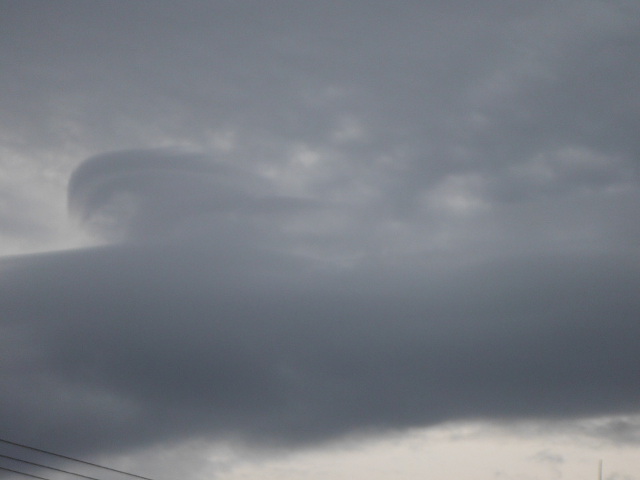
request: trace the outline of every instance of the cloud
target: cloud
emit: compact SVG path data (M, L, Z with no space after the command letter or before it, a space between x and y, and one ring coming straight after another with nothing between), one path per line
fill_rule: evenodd
M267 191L264 180L250 173L218 162L208 161L205 156L192 153L168 150L141 151L141 150L99 155L87 160L74 172L69 184L68 201L71 211L85 224L100 231L107 236L119 235L130 240L140 238L160 240L172 234L190 236L189 229L215 222L219 236L231 215L241 221L242 216L271 215L310 207L311 203L301 199L280 197Z
M559 425L568 419L617 415L618 421L582 433L636 443L637 415L639 224L637 85L638 18L615 2L408 2L389 8L386 2L353 2L338 6L277 2L93 3L68 0L49 6L9 1L0 30L0 46L8 64L1 77L2 183L0 233L13 252L39 247L42 253L0 258L0 353L2 360L1 430L18 441L58 446L67 453L126 451L224 438L262 445L307 445L351 435L366 435L459 420L544 420ZM73 235L58 217L67 197L72 216L100 237L101 246L77 248L62 241Z
M565 460L563 456L548 450L544 450L537 453L532 457L534 461L548 464L552 466L559 466L563 464Z
M549 473L555 478L562 478L561 468L565 462L564 456L553 452L549 450L544 450L535 454L532 458L532 460L539 464L546 465L549 469Z
M307 444L356 433L381 432L463 419L547 418L630 413L637 412L637 347L640 267L621 255L535 255L486 261L464 268L425 268L424 264L390 264L367 260L350 267L337 267L285 251L259 237L230 235L222 241L216 236L217 212L231 213L250 226L257 216L282 215L280 205L270 206L269 196L256 211L256 197L244 195L240 178L194 157L162 151L113 153L92 159L78 168L70 183L70 203L87 217L96 214L113 196L125 193L139 200L129 231L158 232L190 218L204 226L187 236L136 235L111 246L3 259L0 287L5 361L2 410L14 413L3 417L1 429L14 439L55 443L71 450L111 450L189 438L236 438L249 443ZM149 228L143 220L164 211Z

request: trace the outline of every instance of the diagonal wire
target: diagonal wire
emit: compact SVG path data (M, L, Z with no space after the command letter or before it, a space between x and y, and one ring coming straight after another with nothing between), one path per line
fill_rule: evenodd
M35 475L7 468L0 466L0 470L8 471L9 472L34 478L42 480L51 480L47 478Z
M60 458L77 462L95 467L114 472L126 475L137 478L143 480L154 480L147 477L131 473L105 466L63 455L37 448L0 438L0 442L16 446L38 452L54 456Z
M30 461L17 458L2 454L0 454L0 457L27 464L47 469L52 470L71 475L84 478L90 480L101 480L94 477L89 476L49 466L42 464L37 463Z

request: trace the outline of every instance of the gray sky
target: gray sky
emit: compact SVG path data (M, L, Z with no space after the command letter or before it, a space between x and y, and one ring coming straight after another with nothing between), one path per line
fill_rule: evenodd
M375 438L448 422L567 424L591 418L605 419L587 434L625 445L638 443L640 266L639 252L640 7L627 1L447 1L417 2L339 1L65 2L4 1L0 3L0 135L0 249L1 432L4 437L74 455L121 455L195 441L236 443L255 448L310 448L350 437ZM562 464L559 454L546 450L531 457L553 469Z

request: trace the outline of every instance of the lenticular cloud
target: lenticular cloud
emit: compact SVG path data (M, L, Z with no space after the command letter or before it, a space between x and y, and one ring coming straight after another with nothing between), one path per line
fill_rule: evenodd
M238 172L221 164L217 164L201 155L169 150L144 151L140 150L99 155L87 160L75 171L69 183L68 198L70 210L85 223L101 229L106 233L117 231L122 235L133 237L162 234L175 228L183 221L193 215L227 210L247 202L249 195L239 183ZM241 181L248 182L248 174Z
M162 240L167 238L203 235L247 235L266 218L273 223L316 207L312 201L278 195L264 179L242 169L218 162L204 155L176 150L164 149L115 152L95 156L87 160L76 169L69 183L68 202L70 211L86 225L101 232L108 238L124 240Z

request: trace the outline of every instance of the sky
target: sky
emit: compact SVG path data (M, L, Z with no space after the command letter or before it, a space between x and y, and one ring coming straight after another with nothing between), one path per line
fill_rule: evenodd
M292 1L278 0L111 2L4 0L0 2L0 373L0 438L99 462L160 480L347 479L485 479L518 480L595 478L602 458L605 480L640 480L640 350L640 221L640 6L633 0ZM4 444L0 453L19 454Z

